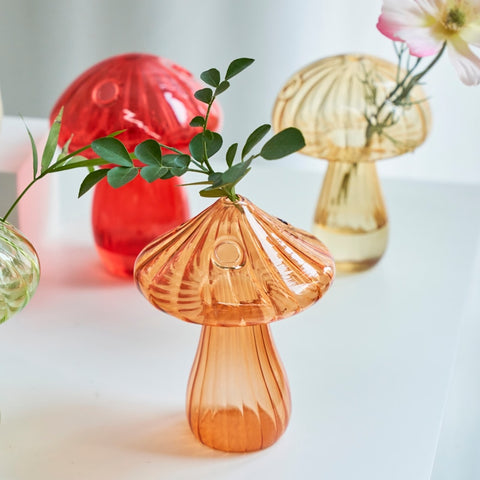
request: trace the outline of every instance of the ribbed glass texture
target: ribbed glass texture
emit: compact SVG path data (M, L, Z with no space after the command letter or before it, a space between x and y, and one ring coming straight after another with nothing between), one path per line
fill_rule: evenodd
M414 149L424 141L429 131L431 120L430 109L423 89L418 85L412 89L409 99L411 105L403 108L387 102L383 110L382 119L389 115L396 120L382 135L375 133L367 145L366 132L368 124L366 117L372 118L377 106L381 105L390 91L395 87L397 75L397 65L382 59L367 55L348 54L325 58L306 66L291 77L278 95L273 112L273 125L276 131L293 125L301 130L306 140L306 146L301 153L331 161L356 162L368 162L397 156ZM366 80L375 88L375 99L370 90L366 88Z
M379 261L386 249L388 240L388 219L375 164L362 162L355 164L340 162L329 162L329 163L316 209L313 227L313 233L323 240L328 246L335 260L337 270L344 272L360 271L370 268Z
M291 405L288 381L271 337L269 324L246 327L203 327L197 353L190 377L187 395L187 416L193 433L202 443L219 450L234 452L245 452L263 449L274 443L286 429L290 417Z
M133 151L136 145L145 139L152 138L188 153L190 139L201 130L188 125L192 117L206 114L206 105L196 100L193 95L202 86L186 69L160 57L146 54L126 54L109 58L95 65L80 75L63 93L52 110L50 118L52 122L63 105L64 111L59 143L61 147L73 135L69 149L71 151L83 146L95 139L120 130L126 130L117 137L123 141L129 151ZM95 187L92 209L92 226L97 249L106 267L115 274L130 276L133 271L134 260L144 246L159 235L185 221L190 216L186 196L177 178L151 183L138 179L119 189L112 189L105 179ZM209 128L215 130L219 128L221 112L215 105L210 114ZM96 156L92 150L81 153L90 158Z
M312 235L269 215L244 198L236 203L222 197L196 217L147 246L138 257L135 268L136 282L146 298L159 309L185 321L214 326L241 326L268 323L297 313L317 301L330 285L334 274L334 265L326 246Z
M203 86L186 69L162 57L140 53L129 53L108 58L94 65L78 76L61 95L52 109L50 120L54 120L63 105L64 111L61 131L58 144L62 147L73 134L69 151L82 147L95 139L119 130L127 130L118 137L131 152L138 143L147 138L152 138L164 143L184 150L193 136L201 130L197 127L190 127L189 122L195 115L205 115L206 105L195 99L192 94ZM214 106L210 116L209 128L214 131L220 127L220 110ZM91 157L95 154L89 150L81 154Z
M401 74L396 64L369 55L347 54L322 59L303 68L292 76L278 95L273 112L273 125L276 131L292 126L299 128L305 136L306 146L301 153L328 160L329 164L317 205L312 231L327 244L335 259L337 270L347 272L364 270L376 264L385 252L388 238L388 223L386 210L374 162L378 160L397 156L413 150L423 142L428 134L431 122L430 108L423 90L418 84L412 89L403 106L394 105L387 97L394 89ZM375 129L380 124L383 128Z
M40 277L40 268L38 256L34 248L27 239L24 238L22 234L11 225L5 222L0 222L0 323L4 322L14 314L22 309L28 302L36 290Z
M244 198L234 203L222 197L196 217L147 246L138 257L135 268L135 279L140 290L154 306L183 320L203 325L199 346L190 377L187 398L187 416L194 435L203 443L213 448L226 451L243 452L266 448L277 440L287 426L290 413L290 398L287 379L272 340L268 323L290 316L306 308L321 298L333 280L335 268L330 252L316 237L266 213Z

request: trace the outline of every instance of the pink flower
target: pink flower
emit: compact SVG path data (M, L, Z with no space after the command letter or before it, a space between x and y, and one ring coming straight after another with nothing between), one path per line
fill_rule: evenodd
M430 56L439 53L445 42L449 56L462 82L468 85L475 85L480 83L480 60L470 49L469 44L480 48L480 0L384 0L377 27L382 34L395 41L401 41L406 43L412 56L420 57Z

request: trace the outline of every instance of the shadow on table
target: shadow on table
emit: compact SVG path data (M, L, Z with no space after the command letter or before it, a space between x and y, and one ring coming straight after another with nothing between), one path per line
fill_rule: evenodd
M106 287L124 286L130 284L134 285L133 276L129 277L117 276L109 272L102 263L94 247L72 244L67 247L63 246L58 248L52 247L45 247L38 251L41 263L42 271L41 282L46 283L75 287L101 286Z
M183 410L166 410L151 404L110 402L100 400L89 403L67 403L44 406L19 416L9 414L8 409L2 411L2 422L0 436L0 478L20 480L35 478L52 480L86 478L92 480L112 478L118 479L134 477L122 474L145 468L146 464L155 469L179 464L178 458L196 460L237 456L207 448L196 440L190 430Z

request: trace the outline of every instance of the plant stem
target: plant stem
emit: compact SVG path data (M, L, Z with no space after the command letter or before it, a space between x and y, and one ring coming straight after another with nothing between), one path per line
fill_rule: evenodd
M15 208L19 202L31 187L40 179L45 175L41 173L41 175L33 179L24 189L16 199L12 205L10 207L4 216L0 221L5 222Z
M398 60L396 79L397 83L395 87L385 98L377 108L375 113L370 117L365 113L365 117L367 121L366 138L365 146L369 147L374 133L381 135L384 129L394 125L396 121L393 117L393 113L391 110L382 121L380 117L387 104L392 104L395 106L406 106L405 101L412 90L420 81L432 68L438 61L445 51L446 45L445 41L441 48L432 61L427 66L424 70L415 75L413 73L421 62L422 58L418 57L411 68L409 62L411 57L409 56L407 62L407 70L401 81L399 73L402 68L402 64L404 48L399 49L394 45Z
M208 157L207 146L205 140L205 134L207 129L207 125L211 108L216 98L215 94L213 94L211 99L209 103L208 104L207 111L205 115L205 121L203 125L203 130L204 138L203 142L204 152L205 163L207 167L210 174L215 172L214 171L209 162Z

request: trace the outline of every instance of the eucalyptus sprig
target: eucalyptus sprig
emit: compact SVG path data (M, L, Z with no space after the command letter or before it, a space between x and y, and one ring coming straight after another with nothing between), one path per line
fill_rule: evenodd
M253 63L254 59L238 58L230 63L223 78L215 67L203 72L200 77L208 86L193 93L196 99L207 105L205 116L195 116L190 122L191 127L201 127L201 132L194 136L189 144L189 154L152 139L146 140L137 145L132 156L119 140L110 136L93 141L91 147L99 157L109 163L110 167L95 170L88 174L80 186L79 197L85 193L106 176L110 185L115 188L121 187L140 175L148 182L182 176L188 172L203 174L207 176L206 180L187 185L205 185L199 195L206 197L226 197L235 202L238 198L235 192L235 185L250 171L253 160L258 157L268 160L280 159L305 147L305 141L301 132L295 128L288 128L271 137L256 154L251 153L272 128L269 124L264 124L255 129L247 138L240 153L237 155L239 144L234 143L228 147L225 154L226 170L216 172L209 161L223 147L223 138L219 133L209 130L208 122L211 109L217 97L230 87L230 80ZM139 160L143 165L137 166L133 160ZM170 152L164 155L162 148Z
M0 220L5 221L29 189L47 175L68 170L87 167L89 171L81 184L78 196L82 196L95 185L106 177L111 187L118 188L130 182L139 175L148 182L182 176L189 171L206 175L208 179L189 185L206 185L199 193L205 197L227 197L234 201L238 199L234 187L251 169L252 161L259 156L267 160L279 159L297 151L306 145L303 136L297 128L288 128L271 137L263 146L258 153L251 153L269 131L271 126L267 124L262 125L254 130L248 137L243 146L241 152L237 155L238 143L231 144L225 152L226 169L220 172L213 169L209 159L222 148L223 138L219 133L209 130L208 122L211 109L217 97L230 87L230 80L254 62L253 58L239 58L231 62L223 78L218 70L213 68L202 73L200 77L209 86L194 92L195 98L207 105L205 116L194 116L189 125L193 127L201 127L201 132L194 136L189 144L189 154L149 138L137 145L133 153L129 153L123 143L115 137L123 131L115 132L68 154L69 140L54 160L61 127L63 108L59 113L51 127L41 159L30 130L26 127L31 144L33 159L33 177ZM88 159L79 154L90 148L97 154L98 158ZM138 167L134 160L139 160L142 164ZM170 152L164 155L162 148Z

